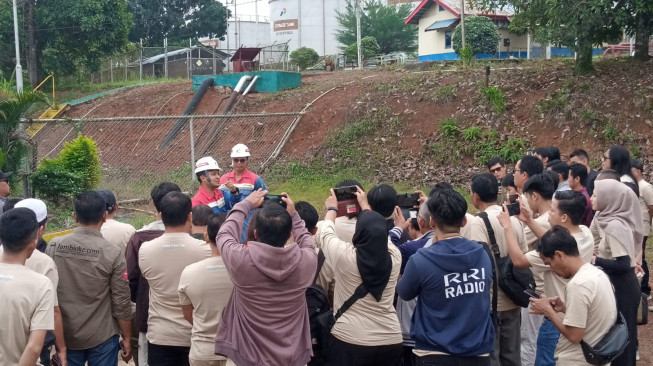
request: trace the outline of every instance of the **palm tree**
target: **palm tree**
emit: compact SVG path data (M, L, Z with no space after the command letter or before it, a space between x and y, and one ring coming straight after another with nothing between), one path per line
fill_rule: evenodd
M6 86L10 84L5 81L0 81L3 88L0 92L0 170L7 171L16 171L29 153L31 148L35 147L34 141L19 128L22 119L35 109L34 108L41 104L47 104L47 98L42 92L26 91L18 94ZM33 159L36 160L36 154L33 154Z

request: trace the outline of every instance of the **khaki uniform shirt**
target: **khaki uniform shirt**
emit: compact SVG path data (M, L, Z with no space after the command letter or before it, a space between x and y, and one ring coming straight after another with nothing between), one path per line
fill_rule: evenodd
M0 264L0 366L11 366L18 365L23 352L27 346L31 330L54 330L54 320L53 289L51 281L46 277L18 264Z
M150 287L149 294L148 330L146 335L149 342L157 345L187 347L191 347L191 324L184 318L179 300L178 288L182 271L189 265L200 261L211 256L211 250L209 244L191 237L188 233L164 233L162 236L142 244L138 254L141 273L148 282Z
M129 240L135 232L135 228L131 225L117 221L113 219L108 219L103 225L101 229L101 233L104 238L108 241L112 243L120 246L125 249Z
M211 257L190 265L183 270L180 278L178 290L180 305L193 305L193 320L191 342L190 358L194 360L227 360L224 356L214 355L215 340L223 309L230 297L233 289L233 284L221 257Z
M388 250L392 263L392 269L388 283L378 303L370 293L354 303L337 321L332 330L332 335L343 342L363 346L373 346L397 344L402 343L401 329L393 303L395 288L398 280L401 261L401 254L394 244L388 243ZM330 220L325 220L318 223L318 235L314 238L325 255L325 263L330 262L335 270L334 309L339 309L362 282L356 261L356 250L353 244L339 239L335 231L335 225Z
M58 297L63 320L65 343L70 350L83 350L97 346L120 332L117 320L129 320L133 317L126 271L124 249L105 240L99 231L87 228L77 227L72 234L52 239L48 245L47 254L53 258L59 274Z
M565 303L566 309L563 322L564 325L584 329L583 340L590 345L594 345L603 337L616 321L617 308L612 285L606 274L587 262L579 270L570 280L566 287ZM584 357L580 344L572 344L568 339L561 335L555 353L555 357L557 365L589 365Z
M640 192L640 196L639 198L642 215L644 226L644 236L649 236L651 229L651 217L649 211L649 206L653 206L653 186L648 182L641 180L638 184Z
M485 210L488 216L491 225L493 229L497 245L498 245L501 257L508 256L507 246L505 238L504 230L499 221L498 216L502 211L502 207L497 205L492 205ZM477 216L472 221L467 239L486 243L491 246L489 235L483 219ZM497 299L497 311L504 311L511 310L520 307L507 297L503 291L499 287ZM511 216L511 221L513 229L522 252L526 252L528 248L525 241L521 223L515 218Z

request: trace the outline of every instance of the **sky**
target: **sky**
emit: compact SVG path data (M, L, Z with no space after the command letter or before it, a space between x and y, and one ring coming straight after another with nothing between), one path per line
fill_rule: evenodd
M241 15L249 15L253 17L256 13L255 6L256 2L258 5L258 11L259 17L263 16L269 19L269 5L268 0L218 0L227 6L232 12L232 16L234 11L234 1L238 7L237 11L240 18Z

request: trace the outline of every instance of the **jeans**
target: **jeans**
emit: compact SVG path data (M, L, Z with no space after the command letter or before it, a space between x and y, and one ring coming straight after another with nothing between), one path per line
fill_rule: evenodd
M67 358L69 366L84 366L88 361L88 366L117 366L118 362L119 342L119 335L114 335L99 345L88 349L80 350L67 350Z
M553 324L550 319L546 318L540 328L537 340L537 348L535 362L535 366L555 366L556 362L554 358L555 350L561 333L558 330Z

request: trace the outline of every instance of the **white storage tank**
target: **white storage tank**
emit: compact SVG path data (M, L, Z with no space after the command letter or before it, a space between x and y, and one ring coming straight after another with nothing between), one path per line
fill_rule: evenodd
M333 55L339 53L341 47L336 38L335 33L339 28L336 11L345 12L346 8L346 0L269 0L270 12L271 42L284 43L289 41L289 52L305 46L311 48L321 55Z
M239 15L237 20L228 20L228 36L225 36L225 40L221 42L221 48L235 50L242 46L245 47L260 47L269 45L271 43L270 30L270 23L267 17L260 16L257 23L255 16Z

